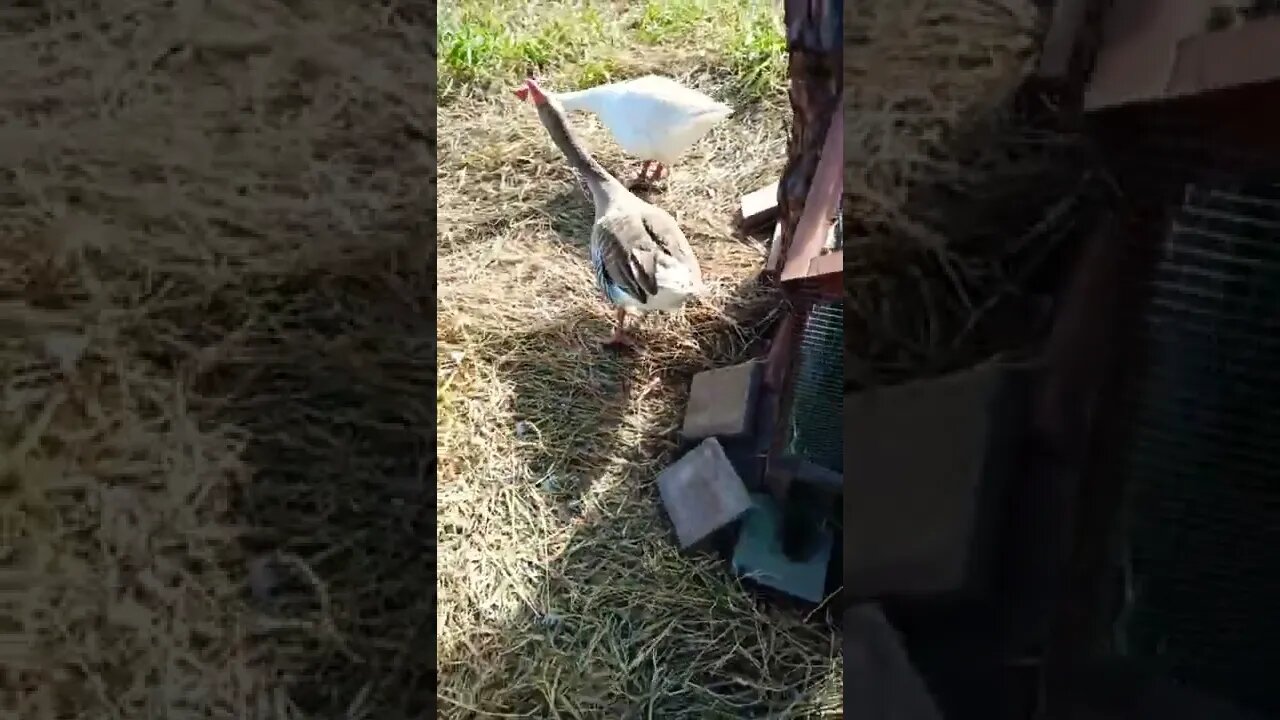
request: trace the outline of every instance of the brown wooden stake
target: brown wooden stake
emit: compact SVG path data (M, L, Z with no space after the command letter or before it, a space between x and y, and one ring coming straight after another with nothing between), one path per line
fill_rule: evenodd
M841 21L842 4L828 0L787 0L785 10L789 55L790 97L793 113L788 149L788 160L779 183L778 214L782 229L780 257L785 258L799 222L834 112L839 111L838 104L843 79Z

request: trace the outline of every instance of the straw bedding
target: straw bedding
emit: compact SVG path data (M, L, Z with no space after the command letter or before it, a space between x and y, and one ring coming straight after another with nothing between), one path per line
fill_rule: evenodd
M738 717L766 711L797 717L840 715L840 647L822 611L810 619L748 595L713 562L676 553L650 482L669 453L690 375L744 357L778 310L773 293L753 280L766 248L733 237L728 223L739 196L774 179L784 160L786 101L780 93L709 136L675 172L662 204L677 214L699 253L714 292L706 301L640 329L649 347L640 357L611 357L596 347L609 319L593 293L581 243L591 211L533 118L498 98L465 98L440 110L440 233L432 248L436 147L430 137L432 36L429 17L415 5L236 3L17 3L0 11L0 65L0 375L0 562L1 713L11 717L390 718L421 714L434 699L446 718L512 711L583 716ZM938 218L909 209L922 178L969 179L939 148L977 105L1005 95L1027 63L1034 20L1026 7L974 1L889 3L845 27L875 27L878 47L845 52L856 118L847 125L848 228L878 250L918 242L939 257L963 256ZM689 57L642 58L620 72L665 71L715 94L724 76ZM625 166L598 126L583 120L583 133L609 167ZM868 265L850 281L863 298L874 282L909 282ZM961 47L987 72L949 71L937 58ZM438 470L438 531L431 533L429 483ZM979 279L991 272L969 259L949 266ZM431 299L438 250L440 298ZM940 292L953 300L972 279ZM441 366L435 374L437 312ZM439 691L427 686L438 661Z
M860 382L890 380L939 372L1033 342L1043 316L1028 317L1027 284L1059 258L1094 203L1096 180L1086 142L1077 134L1044 127L1028 119L1023 88L1033 69L1044 17L1030 0L913 1L846 4L845 242L846 280L856 326L848 341L858 344Z
M590 717L743 717L766 712L798 717L835 715L840 705L839 647L824 611L811 618L761 602L743 589L715 559L679 554L653 483L671 456L690 378L698 371L743 360L779 311L775 293L755 280L766 252L760 240L736 238L732 225L739 196L774 179L785 158L785 97L776 93L717 128L674 167L665 191L652 197L679 220L699 257L710 293L680 312L646 318L635 331L645 346L636 354L616 355L600 347L613 321L596 288L585 254L594 211L533 111L506 95L475 95L441 108L439 327L441 345L438 610L442 716L465 717L501 712ZM622 76L659 71L721 97L727 77L693 58L655 54L629 58ZM570 123L601 161L622 178L636 171L594 118L574 114ZM554 89L564 82L549 72L544 83Z
M1 10L0 76L0 364L4 410L0 415L4 629L1 715L28 718L392 717L427 707L433 575L427 489L433 445L428 388L434 384L430 248L432 188L430 25L404 8L312 3L305 10L263 0L229 4L180 3L15 3Z

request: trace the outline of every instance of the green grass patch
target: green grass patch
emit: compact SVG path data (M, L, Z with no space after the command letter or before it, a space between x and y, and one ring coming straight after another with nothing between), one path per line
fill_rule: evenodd
M567 89L586 87L618 79L629 55L670 49L674 71L688 68L677 63L692 56L710 69L725 70L734 76L735 95L756 97L779 88L785 77L786 57L782 21L775 4L769 0L649 0L637 4L556 0L533 2L467 0L441 9L439 63L441 98L445 103L462 94L487 91L514 83L531 73L555 74L557 84Z
M591 65L593 74L601 72L603 58L595 57L584 63L594 51L606 49L612 44L607 36L612 31L600 10L590 7L579 9L550 6L541 13L533 13L544 8L536 5L519 10L499 4L462 3L442 12L439 64L442 95L451 96L470 86L488 86L500 81L514 82L527 75L563 63Z
M785 83L787 64L787 50L783 20L776 13L754 9L739 16L737 25L729 36L726 51L731 71L736 75L739 93L749 96L758 96L779 88Z
M636 38L647 44L658 45L673 39L693 37L696 31L704 29L716 19L716 11L726 3L709 0L647 0L633 23Z

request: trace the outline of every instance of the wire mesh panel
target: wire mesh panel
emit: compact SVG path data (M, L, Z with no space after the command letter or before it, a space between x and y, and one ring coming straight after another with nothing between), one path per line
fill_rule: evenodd
M789 440L787 452L833 471L843 472L842 414L843 402L843 301L816 303L807 314L801 332L793 400L788 421Z
M1147 367L1138 389L1133 441L1124 460L1130 489L1126 538L1130 572L1126 608L1116 623L1117 651L1165 671L1181 681L1266 712L1280 712L1280 692L1273 679L1280 662L1280 432L1280 182L1217 183L1190 187L1154 274L1145 319Z

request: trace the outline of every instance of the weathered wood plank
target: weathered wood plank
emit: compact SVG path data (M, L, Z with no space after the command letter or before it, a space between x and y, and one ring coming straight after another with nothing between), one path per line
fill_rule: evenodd
M825 135L819 162L809 182L809 190L799 220L787 249L787 254L781 277L785 281L808 278L812 260L820 254L831 231L843 187L843 113L837 111L829 118L829 128Z

